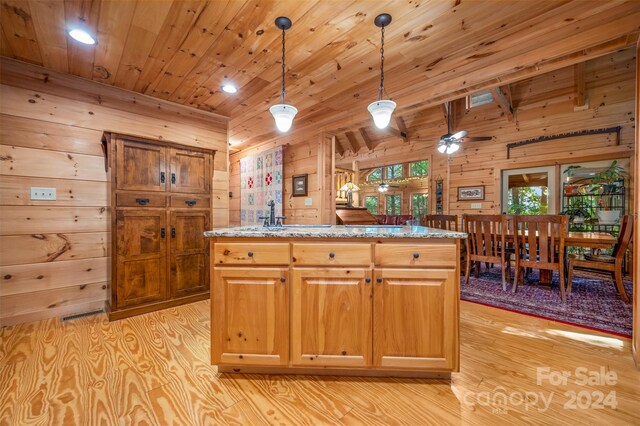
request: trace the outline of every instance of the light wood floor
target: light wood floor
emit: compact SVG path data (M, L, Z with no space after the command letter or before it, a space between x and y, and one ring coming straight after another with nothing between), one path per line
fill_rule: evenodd
M505 424L640 424L640 374L632 363L629 340L465 302L461 302L461 373L454 374L452 382L405 379L383 379L220 375L209 364L209 301L202 302L110 323L104 315L65 322L50 320L7 328L0 332L0 425L107 425L304 424L378 424L382 425ZM564 409L570 391L583 392L588 396L614 391L618 408L588 408ZM617 373L616 385L578 385L574 375L576 367ZM568 371L573 374L566 385L536 385L537 367L546 367L555 372ZM553 399L547 411L541 401L527 410L520 399L526 391L531 404L536 400L532 393ZM487 397L497 396L494 406L482 405ZM507 405L501 405L501 393L511 398Z

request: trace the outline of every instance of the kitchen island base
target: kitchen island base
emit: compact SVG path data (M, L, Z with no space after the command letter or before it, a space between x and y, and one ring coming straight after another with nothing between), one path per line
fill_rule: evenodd
M446 374L459 370L459 258L461 234L419 227L406 228L392 232L375 228L359 231L337 226L311 232L296 229L270 233L256 228L209 231L212 265L211 281L212 337L212 363L227 373L306 374L417 377L448 378Z

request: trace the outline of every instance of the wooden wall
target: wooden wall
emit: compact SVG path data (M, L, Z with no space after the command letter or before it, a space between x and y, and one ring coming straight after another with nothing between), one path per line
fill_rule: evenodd
M331 135L315 132L299 134L294 136L288 135L268 144L245 150L230 155L230 191L234 194L229 203L229 225L240 225L240 159L258 152L283 145L283 173L284 179L283 212L286 224L300 224L331 223L335 221L335 192L333 182L334 174L333 167L334 143ZM292 197L292 175L308 174L308 197ZM311 200L311 205L306 205L305 200Z
M510 121L504 110L495 104L475 108L467 112L461 107L454 118L454 130L467 129L470 136L494 136L492 141L464 143L459 151L449 157L436 151L436 145L440 135L446 133L446 123L442 108L432 108L403 117L409 129L410 141L404 142L397 138L381 138L373 150L354 155L348 151L336 160L336 167L348 167L356 159L363 168L431 157L431 187L439 174L445 181L445 212L460 215L464 213L500 213L500 176L502 170L514 168L577 162L581 159L590 160L632 156L634 151L635 66L637 53L634 48L621 51L586 62L583 70L588 107L574 108L576 96L576 67L570 67L515 83L510 85L515 117ZM540 136L589 129L619 126L623 126L620 144L616 145L614 135L603 135L562 139L526 146L512 151L511 158L507 159L506 144ZM470 185L485 185L486 193L481 209L471 209L471 202L458 202L456 188ZM434 197L430 197L430 210L435 211Z
M638 286L640 259L640 250L636 250L634 255L633 280L635 284L633 295L633 354L638 370L640 367L640 286ZM635 93L636 108L635 115L636 124L640 118L640 40L636 47L636 60ZM636 125L635 140L635 155L634 180L636 190L640 179L640 127ZM636 196L635 201L636 214L634 222L634 240L637 247L640 236L640 216L637 212L640 212L640 197Z
M54 73L38 67L2 58L1 62L0 91L0 325L9 325L38 319L102 309L107 296L107 180L100 141L104 131L109 131L215 149L213 193L214 199L213 224L226 227L228 218L227 123L226 118L70 76ZM31 201L29 190L33 187L56 187L57 201Z

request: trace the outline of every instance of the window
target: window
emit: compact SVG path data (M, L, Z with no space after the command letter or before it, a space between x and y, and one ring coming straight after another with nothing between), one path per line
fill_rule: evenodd
M524 215L547 214L552 214L556 212L554 200L556 192L555 179L555 166L507 170L502 172L502 208L504 213Z
M401 215L401 194L395 194L393 195L386 195L386 215Z
M377 196L366 196L365 199L365 206L370 213L374 215L378 214L378 206L379 200Z
M411 213L413 217L417 219L424 215L428 214L428 193L411 193Z
M479 106L488 104L493 102L493 94L489 91L484 91L473 94L468 97L468 108L478 107Z
M401 178L403 177L402 164L398 164L396 165L387 166L386 169L386 179L390 180L393 179Z
M382 168L376 168L370 173L369 174L366 179L368 181L378 181L382 179Z
M424 176L428 175L428 161L426 160L422 160L424 161L421 161L410 163L410 176Z

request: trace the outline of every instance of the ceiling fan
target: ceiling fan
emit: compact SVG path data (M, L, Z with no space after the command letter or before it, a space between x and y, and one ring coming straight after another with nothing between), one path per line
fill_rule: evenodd
M378 191L381 192L386 192L390 189L388 188L399 188L399 186L397 185L390 185L389 183L382 181L378 186Z
M441 136L437 149L441 153L451 154L457 151L460 147L460 143L463 141L468 142L485 141L492 140L492 137L485 136L475 137L467 137L468 132L465 129L452 134L451 127L451 112L450 110L451 106L449 101L445 104L447 116L447 133Z

